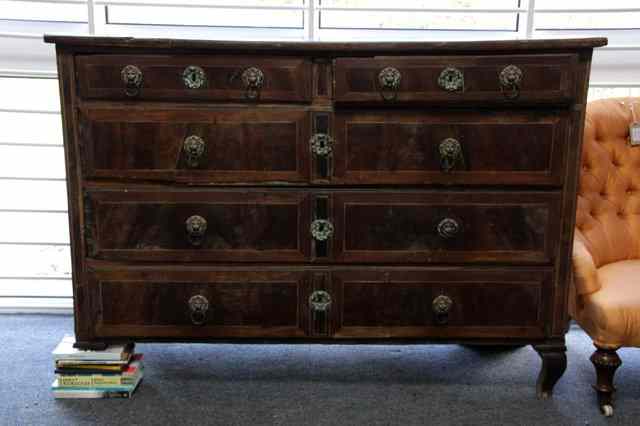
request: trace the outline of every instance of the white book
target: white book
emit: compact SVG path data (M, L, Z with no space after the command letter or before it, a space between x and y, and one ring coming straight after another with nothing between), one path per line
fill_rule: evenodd
M129 345L117 344L119 345L112 345L101 351L82 350L74 348L75 338L73 335L65 335L57 347L53 350L52 355L55 361L63 360L96 361L120 361L127 360L130 356L132 349Z
M131 398L142 379L141 377L134 385L123 387L116 387L108 389L84 388L62 388L58 386L58 382L56 379L52 384L52 392L55 399L94 399L117 398Z

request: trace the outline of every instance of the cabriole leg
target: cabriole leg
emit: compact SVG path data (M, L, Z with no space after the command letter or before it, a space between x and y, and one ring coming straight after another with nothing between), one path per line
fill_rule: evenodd
M557 344L539 344L533 346L540 356L542 360L542 365L537 382L536 390L538 398L545 399L552 395L553 387L561 377L566 369L567 362L566 353L566 346L562 342Z

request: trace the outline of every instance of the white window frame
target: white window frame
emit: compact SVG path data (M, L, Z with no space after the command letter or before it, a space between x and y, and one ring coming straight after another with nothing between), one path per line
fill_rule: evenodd
M0 31L0 48L8 58L18 58L14 61L0 62L0 78L33 79L57 79L52 46L42 43L42 33L58 32L93 35L130 35L143 37L164 36L169 29L172 37L183 36L188 38L229 39L307 40L312 41L361 40L468 40L480 38L485 39L526 39L577 36L608 36L611 44L595 53L591 87L619 87L640 88L640 82L628 76L640 75L640 30L536 30L536 15L554 13L579 13L640 12L640 8L610 9L536 9L536 0L521 0L519 7L498 9L478 8L447 9L443 8L415 9L384 8L374 7L348 9L362 12L381 11L452 13L519 13L518 31L475 31L342 29L320 28L320 14L324 10L340 11L345 8L325 6L318 0L305 0L304 4L291 6L215 5L206 2L185 4L175 0L20 0L41 3L68 4L82 4L87 6L87 23L61 23L32 22L22 27L16 25L17 31ZM244 8L264 10L300 10L303 14L303 29L277 30L266 28L191 28L159 27L153 30L144 25L131 26L106 24L102 11L105 5L200 7L217 9ZM46 280L70 280L70 278L16 277L4 277L0 268L0 301L11 301L0 305L0 312L33 312L68 313L72 311L72 301L68 294L56 295L43 290L37 294L23 294L18 290L2 292L2 279L21 280L41 279L46 287ZM27 109L13 109L0 107L0 112L19 112L47 114L60 114L59 110ZM44 214L59 214L67 211L56 211L0 209L0 212L18 212ZM632 61L631 69L617 67L621 54ZM6 242L0 237L0 244L20 244L20 242ZM5 180L12 177L0 177L0 184Z

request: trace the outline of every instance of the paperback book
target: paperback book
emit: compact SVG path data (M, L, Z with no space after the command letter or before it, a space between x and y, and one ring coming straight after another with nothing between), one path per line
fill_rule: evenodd
M144 376L143 354L134 354L135 344L114 344L101 351L89 350L81 350L74 348L75 337L66 335L52 352L55 368L55 379L51 386L54 398L82 398L86 399L105 398L131 398Z

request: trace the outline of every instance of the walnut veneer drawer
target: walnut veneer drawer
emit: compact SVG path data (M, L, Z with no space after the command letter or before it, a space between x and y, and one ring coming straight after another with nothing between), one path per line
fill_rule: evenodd
M88 178L142 179L204 184L245 183L324 183L369 185L382 184L447 184L562 185L566 153L572 117L569 111L488 112L456 111L435 112L395 111L385 113L373 111L339 111L334 115L291 109L283 110L245 109L177 109L133 106L124 108L84 108L79 113L79 138L83 148L83 173ZM316 152L313 143L323 131L331 134L331 152L329 156ZM319 164L329 162L324 179L317 180Z
M369 111L336 111L333 129L334 144L332 181L348 184L461 184L480 185L484 184L561 185L564 178L567 146L572 120L570 111L531 111L521 112L497 111L396 111L383 112Z
M549 307L544 303L551 289L552 268L496 268L481 269L467 268L384 268L340 267L308 269L283 266L257 269L218 267L185 268L177 266L169 268L133 267L90 271L89 279L95 315L94 324L96 335L103 337L133 336L194 338L263 337L371 338L392 337L538 337L543 334L545 316Z
M571 103L582 92L582 88L576 87L575 73L578 62L576 54L532 54L531 55L437 56L354 58L339 58L335 60L335 101L340 102L359 102L386 105L406 103L455 103L459 105L467 103L481 104L486 103L498 104L511 103L533 104L544 103Z
M309 102L311 98L311 62L302 58L207 55L115 55L80 55L76 57L78 85L81 97L92 99L122 99L175 100L188 101L192 100L288 102Z
M549 263L553 261L559 243L561 194L557 192L496 192L474 191L459 192L443 191L387 192L379 191L335 193L332 199L334 234L332 250L335 260L340 262L465 263L488 262L527 263Z
M212 261L266 262L411 263L475 263L480 262L551 263L558 243L560 224L559 210L560 192L526 192L370 191L311 191L305 190L277 191L158 189L132 190L91 190L85 198L87 227L85 233L89 256L100 259L197 262Z
M87 178L143 179L206 184L211 183L309 182L309 155L310 121L308 112L295 110L279 111L259 109L185 109L128 107L124 108L88 108L79 113L79 137L84 148L83 171Z
M333 272L332 291L336 296L332 314L334 318L334 337L342 338L357 337L448 337L541 336L544 332L544 319L550 306L545 306L552 280L552 269L541 268L532 270L488 269L354 270Z
M189 190L158 189L130 191L126 189L89 191L85 198L85 235L88 255L99 259L159 261L212 262L239 261L250 262L263 261L300 262L310 258L310 231L311 215L308 194L304 192Z
M144 336L192 338L203 337L304 337L305 319L299 308L302 304L306 283L306 273L298 271L260 272L245 270L164 271L156 270L136 271L111 270L91 273L90 278L97 315L95 323L96 334L103 336Z

